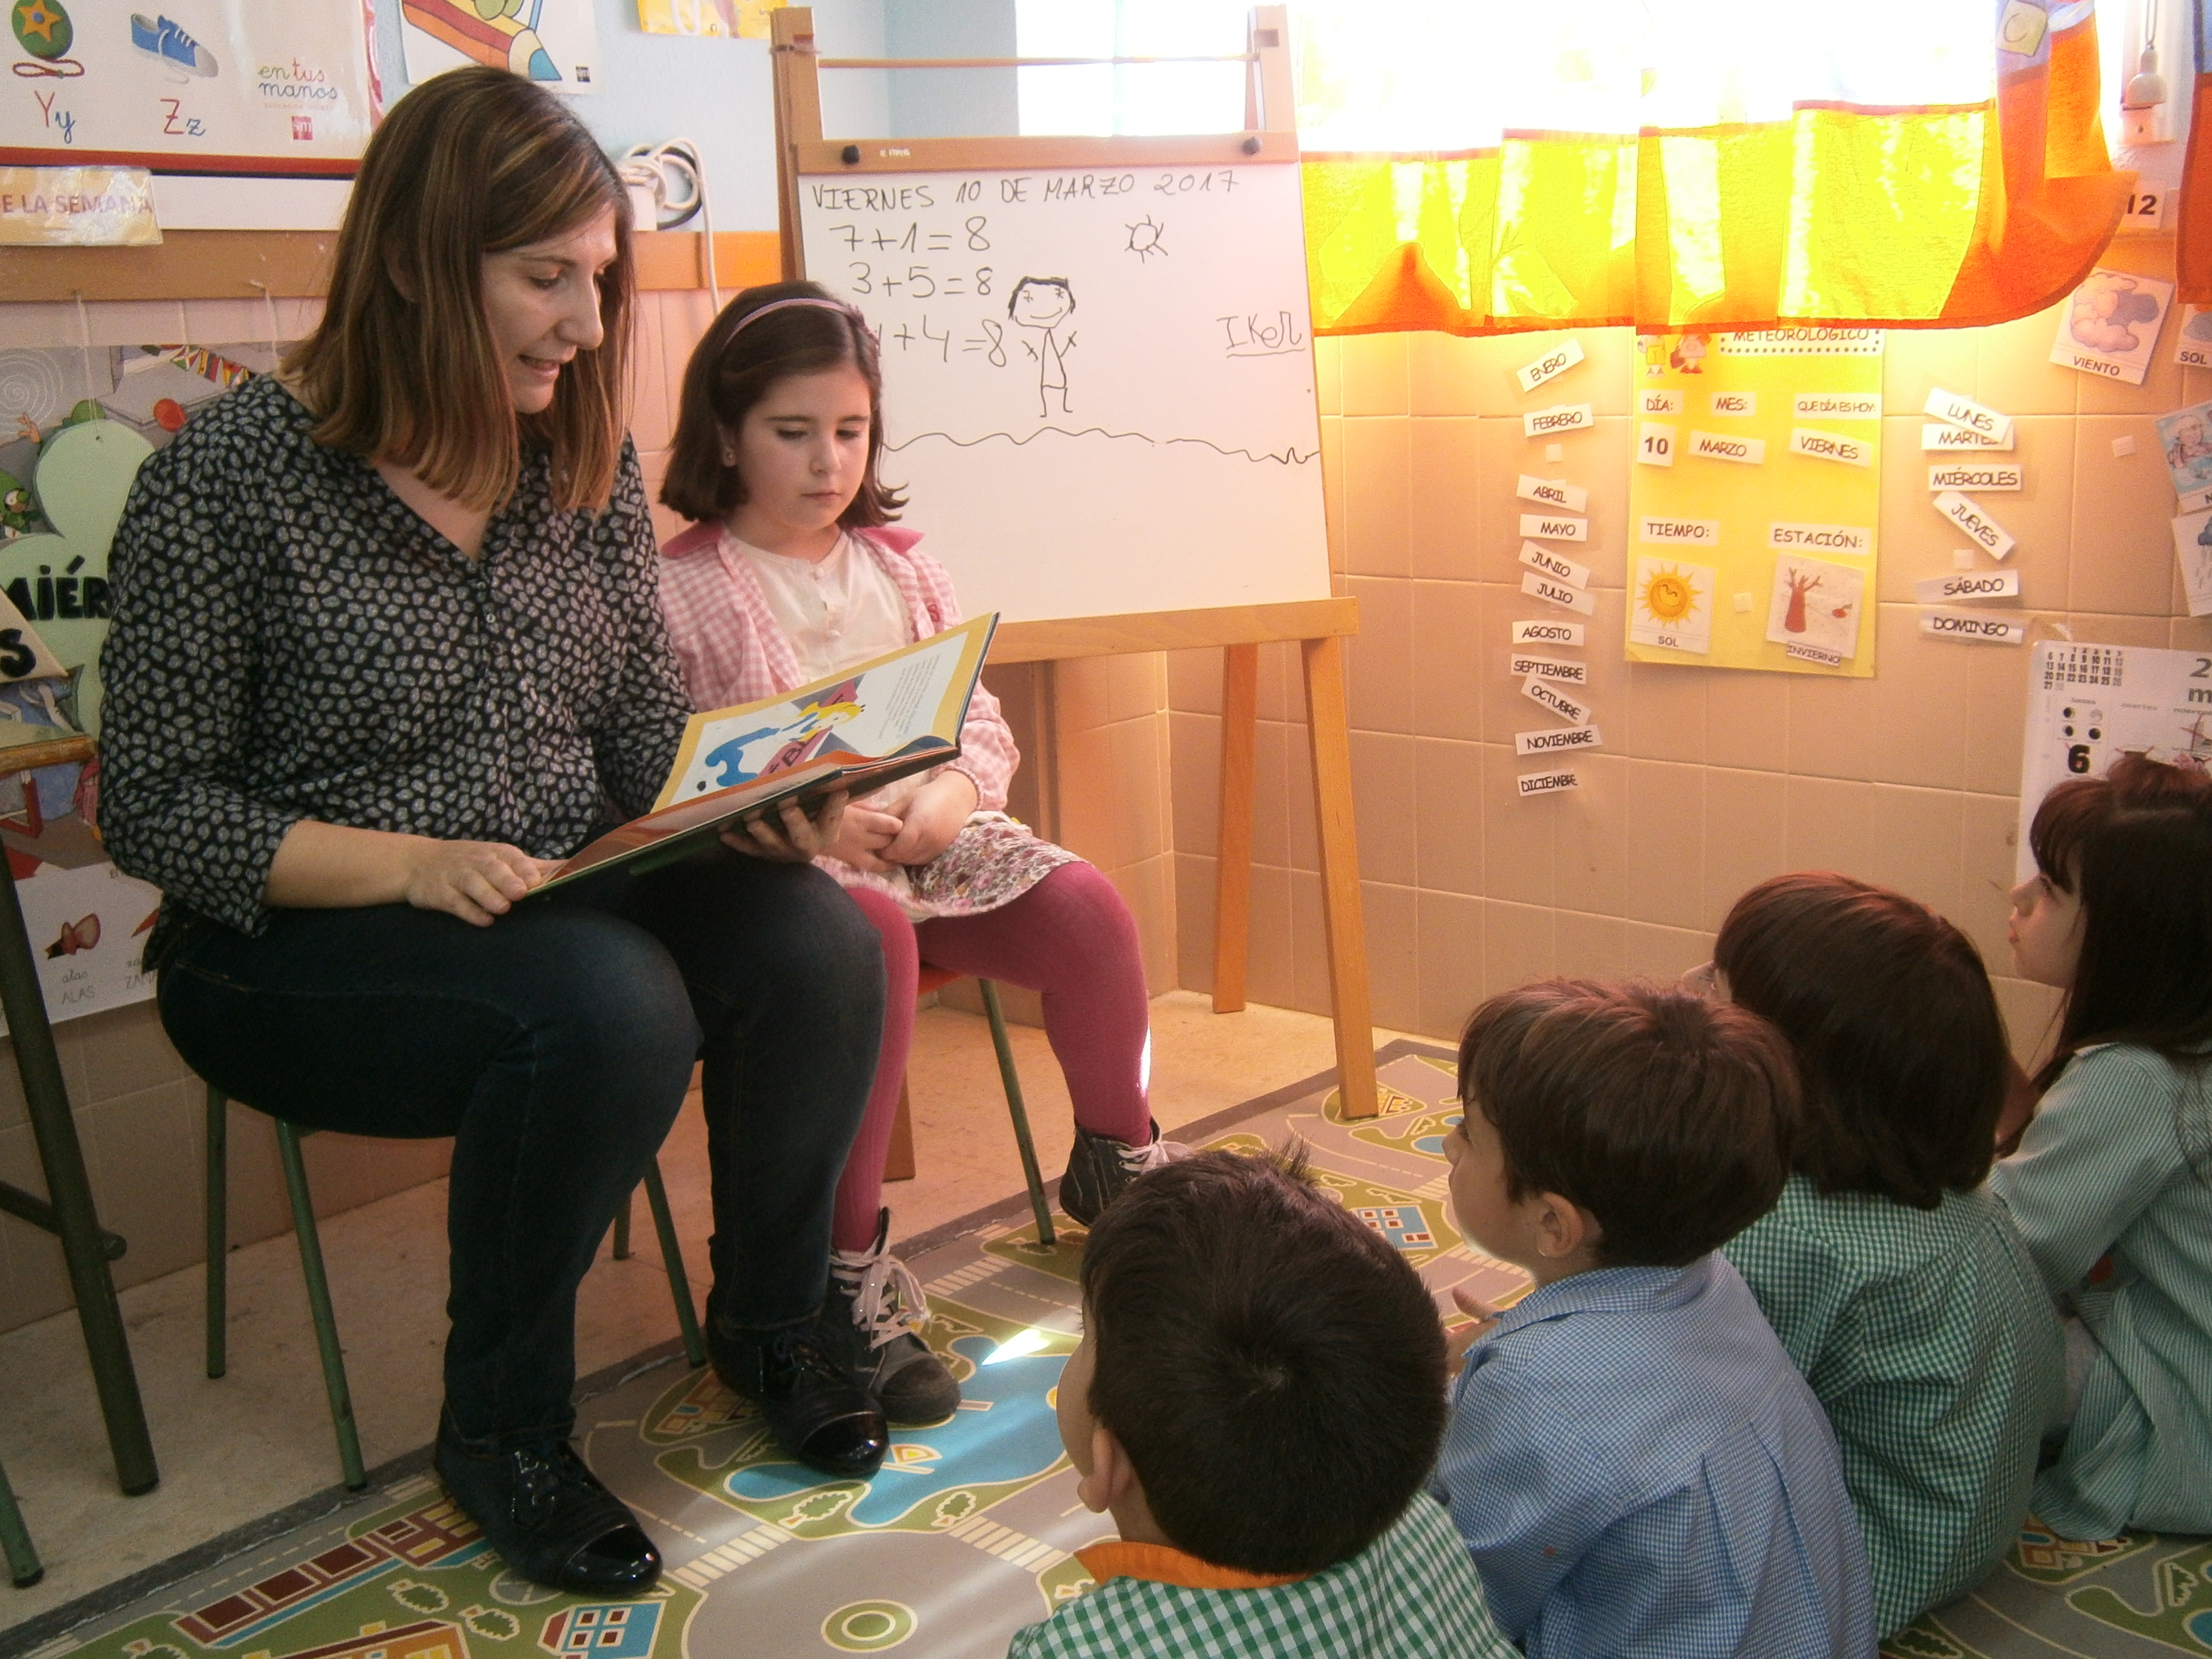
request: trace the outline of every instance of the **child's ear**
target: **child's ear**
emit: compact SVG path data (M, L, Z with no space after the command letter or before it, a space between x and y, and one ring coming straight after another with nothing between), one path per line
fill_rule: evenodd
M1126 1451L1111 1431L1102 1425L1093 1425L1091 1447L1091 1471L1079 1481L1078 1497L1093 1512L1105 1513L1127 1498L1137 1487L1135 1473Z
M1557 1260L1571 1257L1586 1245L1594 1248L1601 1241L1601 1231L1593 1216L1562 1194L1546 1193L1540 1195L1536 1226L1538 1248L1544 1257Z

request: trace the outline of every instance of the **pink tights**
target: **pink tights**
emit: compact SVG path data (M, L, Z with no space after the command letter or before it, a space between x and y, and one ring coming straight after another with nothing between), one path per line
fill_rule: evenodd
M1060 866L1013 902L983 915L911 922L895 901L867 889L848 890L880 934L887 973L886 1010L879 1060L869 1104L836 1190L833 1242L839 1250L863 1251L873 1243L881 1198L884 1164L911 1048L920 962L1040 991L1047 1037L1066 1077L1077 1122L1085 1129L1140 1146L1149 1141L1147 1000L1137 929L1118 891L1094 866L1079 862Z

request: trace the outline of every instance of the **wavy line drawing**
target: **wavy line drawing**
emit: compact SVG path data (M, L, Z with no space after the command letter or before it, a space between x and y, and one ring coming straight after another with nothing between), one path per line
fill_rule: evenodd
M1076 430L1045 425L1026 436L1018 438L1008 433L991 433L973 440L961 440L940 431L920 433L897 442L885 442L885 451L896 453L927 439L938 439L958 447L971 447L998 440L1019 447L1049 432L1073 438L1096 435L1115 441L1133 440L1157 447L1188 444L1207 447L1225 457L1255 462L1270 461L1284 465L1309 465L1317 458L1318 450L1302 453L1292 447L1281 452L1255 453L1249 449L1227 447L1202 438L1182 437L1158 440L1141 433L1109 431L1098 426Z

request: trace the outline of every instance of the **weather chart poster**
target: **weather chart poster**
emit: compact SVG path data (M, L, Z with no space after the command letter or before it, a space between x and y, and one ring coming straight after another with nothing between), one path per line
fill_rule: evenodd
M11 57L11 73L0 80L0 162L24 165L116 164L229 173L350 175L365 146L373 118L367 11L361 4L286 4L258 0L3 0L10 25L0 45Z
M1627 659L1866 678L1874 675L1875 628L1868 610L1876 589L1883 334L1875 330L1789 328L1769 331L1639 336L1632 418L1635 448L1627 553Z

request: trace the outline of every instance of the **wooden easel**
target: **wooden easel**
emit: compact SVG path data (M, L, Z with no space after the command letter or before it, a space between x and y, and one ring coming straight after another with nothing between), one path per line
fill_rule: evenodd
M1353 811L1343 640L1358 631L1357 600L1345 596L1286 603L1002 624L989 658L1000 665L1215 647L1224 648L1213 1009L1232 1012L1245 1007L1259 646L1273 641L1300 643L1319 830L1319 852L1340 1082L1346 1115L1371 1116L1376 1109L1371 1019ZM771 13L781 225L785 278L800 277L799 179L807 175L967 169L1095 167L1104 164L1229 165L1255 161L1297 163L1288 27L1281 6L1255 8L1248 51L1245 131L1194 137L1054 137L826 141L822 133L818 72L824 69L1020 68L1145 59L825 59L817 56L811 9L790 6Z

